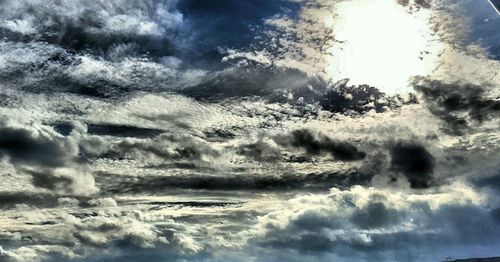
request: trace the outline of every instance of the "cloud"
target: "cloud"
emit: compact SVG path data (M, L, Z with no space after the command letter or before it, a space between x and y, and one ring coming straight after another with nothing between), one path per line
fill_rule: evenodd
M341 257L364 260L376 258L380 260L405 259L412 261L440 259L438 254L444 254L443 250L450 250L457 246L468 245L473 243L492 246L499 233L493 229L497 226L483 197L468 186L461 184L455 184L441 191L421 194L409 192L395 192L388 189L367 188L359 186L346 190L332 189L329 195L304 196L289 200L284 210L269 213L259 218L259 224L255 227L258 233L251 243L270 249L298 250L300 254L333 253ZM418 250L432 250L431 253L419 253Z
M2 126L0 129L0 155L3 157L7 157L13 164L33 164L42 166L53 167L63 166L66 162L70 161L72 156L77 152L77 147L69 141L62 140L58 141L49 136L37 133L38 137L27 129L8 127Z
M249 144L241 145L239 149L239 154L241 154L252 158L258 161L269 162L274 162L282 160L281 150L278 147L260 139L257 142Z
M256 174L252 175L231 174L226 172L214 175L188 173L170 176L164 175L153 175L154 169L145 172L148 176L138 176L130 178L122 174L104 173L100 173L95 176L101 187L101 191L116 194L139 194L147 192L152 193L160 193L166 190L190 189L211 191L216 192L251 192L255 191L272 192L283 192L287 190L301 192L302 190L317 191L325 191L332 187L348 187L352 185L369 185L372 175L351 170L335 172L314 173L300 174L286 173L287 171L283 169L284 175L276 170L271 171L279 173L275 175ZM210 172L217 172L213 170L207 170ZM199 167L196 171L201 171Z
M471 178L470 179L473 184L481 188L487 188L492 189L497 192L500 192L500 171L493 171L492 174L488 174L480 176L475 176Z
M162 224L155 225L147 222L142 211L127 211L119 212L107 211L91 216L76 218L67 214L61 213L56 217L52 214L44 212L36 217L28 211L20 214L19 220L26 220L39 219L44 216L52 217L56 220L49 226L56 227L59 232L44 232L32 227L31 233L22 230L20 234L28 234L34 236L30 239L41 238L44 244L29 245L12 248L8 250L0 249L0 261L64 261L68 260L84 261L96 259L110 259L123 256L134 256L140 254L149 254L161 253L162 257L187 255L201 250L195 241L191 240L182 233L183 226L171 220L164 220Z
M338 112L347 113L349 112L364 113L370 110L374 110L377 112L385 112L389 107L394 107L397 103L398 98L392 98L388 97L382 92L376 88L367 85L355 86L347 86L347 82L340 82L340 87L331 90L318 100L323 109L332 112Z
M408 180L412 188L429 188L429 182L432 178L435 163L434 157L428 152L424 146L409 142L398 142L392 146L390 153L391 155L391 167L394 171L402 173Z
M344 16L352 19L348 9L360 4L355 1L317 0L235 1L171 0L119 1L0 0L0 114L10 121L0 122L0 227L0 261L202 261L388 261L438 261L449 255L464 256L496 252L500 235L498 229L500 200L496 143L500 141L498 125L498 61L491 60L479 45L467 45L468 22L459 14L446 16L447 12L456 12L461 5L449 0L387 0L403 18L425 31L413 33L430 34L443 49L436 69L428 76L414 79L415 95L385 95L384 79L374 69L401 79L397 71L387 70L378 59L359 58L381 82L379 86L352 83L337 72L328 64L350 62L331 54L351 45L336 38ZM434 41L410 58L426 66L429 56L436 56ZM381 40L394 44L401 36L392 34ZM369 1L374 8L385 8L380 1ZM373 48L373 41L362 41L358 44ZM474 24L489 24L483 17ZM417 20L429 15L431 21Z
M173 30L182 23L183 17L175 8L176 1L155 1L151 0L138 3L134 1L123 0L104 3L92 0L87 0L82 2L38 1L3 1L3 7L0 15L2 21L0 34L10 40L19 41L34 40L58 45L75 50L106 51L120 44L134 44L138 52L145 53L169 54L169 47L170 43L167 32Z
M430 1L426 0L396 0L398 4L403 5L401 6L409 7L411 11L415 10L419 10L421 8L430 8L431 6Z
M352 161L364 159L367 153L359 151L357 147L347 142L335 141L326 136L321 134L315 135L309 130L304 129L293 131L289 136L279 137L275 138L277 143L286 146L304 149L308 155L318 155L322 153L330 153L336 160L345 161Z
M141 161L143 168L155 167L160 168L168 168L207 169L223 169L228 162L223 159L223 155L219 150L212 148L211 144L197 137L187 134L173 133L169 130L159 135L156 129L129 128L123 129L119 126L118 133L113 133L116 137L111 141L100 136L93 135L84 137L78 142L81 149L81 155L91 161L102 159L109 161ZM150 133L156 136L151 138ZM112 134L108 131L107 136ZM105 130L109 131L107 125ZM125 135L129 137L122 137Z
M6 159L20 170L33 176L33 185L40 187L49 189L60 193L91 194L97 192L92 175L88 173L86 166L79 163L78 156L79 150L75 140L68 137L64 138L60 136L47 127L42 126L38 129L29 129L2 124L0 128L0 157Z
M479 86L474 84L464 83L447 83L437 80L418 78L415 82L415 89L422 94L425 101L428 107L431 112L445 121L447 130L457 135L461 135L467 133L469 129L482 124L484 122L496 117L500 109L500 100L488 94L488 90L491 86Z
M21 247L14 252L12 251L6 251L0 246L0 260L7 262L25 262L48 261L50 260L55 261L62 261L67 258L74 259L78 258L78 256L72 252L70 248L58 246L44 245L36 245L28 247Z
M141 248L152 248L159 245L165 245L169 243L167 239L161 236L161 232L157 231L154 226L142 223L134 219L124 218L117 219L97 216L97 217L86 218L82 222L75 225L75 231L74 235L82 244L87 245L101 247L112 246L116 244L126 246L135 246Z
M198 84L178 90L179 93L204 102L218 102L233 99L258 97L273 103L289 104L298 110L302 110L307 105L318 105L323 110L335 113L352 114L363 114L372 110L379 113L400 107L402 105L416 103L416 98L411 94L407 99L400 96L389 96L375 87L367 85L349 85L348 78L332 84L328 79L315 75L309 75L297 69L289 69L276 66L267 66L257 65L250 66L235 67L213 73L207 74Z
M291 90L312 84L325 84L323 81L310 78L304 73L297 70L284 69L272 67L270 68L257 67L255 68L249 67L247 68L231 68L213 73L207 76L204 81L194 86L181 90L180 93L194 98L198 100L215 101L231 98L258 96L265 97L274 94L276 91L284 89Z
M57 205L58 201L58 197L50 193L41 193L25 191L16 192L0 192L0 207L5 208L14 208L16 205L29 203L30 205L44 207L52 207Z
M87 124L87 130L88 134L92 135L105 136L130 137L141 138L150 138L155 137L165 132L162 130L146 128L142 128L134 126L117 125L95 124Z

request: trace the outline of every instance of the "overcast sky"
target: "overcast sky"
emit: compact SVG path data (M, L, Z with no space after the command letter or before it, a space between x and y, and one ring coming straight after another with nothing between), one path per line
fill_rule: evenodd
M485 0L145 0L0 0L0 262L59 261L438 261L458 258L500 256L500 17Z

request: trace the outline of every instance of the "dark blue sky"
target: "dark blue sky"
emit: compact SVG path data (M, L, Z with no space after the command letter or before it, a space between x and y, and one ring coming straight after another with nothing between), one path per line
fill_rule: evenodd
M486 0L482 1L474 0L464 0L463 4L466 10L466 14L472 18L471 30L468 41L480 44L482 47L487 48L492 58L500 59L500 16Z

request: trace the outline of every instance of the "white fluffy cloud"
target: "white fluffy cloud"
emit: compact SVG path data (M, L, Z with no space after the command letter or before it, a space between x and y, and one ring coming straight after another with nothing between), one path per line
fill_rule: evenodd
M261 217L256 228L257 235L253 242L263 248L297 250L302 254L319 253L333 253L342 256L358 259L368 259L376 257L382 260L404 259L411 261L443 259L447 251L473 244L492 248L497 245L498 233L495 229L498 225L498 219L492 215L487 196L476 192L474 188L460 183L456 183L449 186L422 192L403 192L390 189L355 187L348 190L332 189L329 195L312 195L298 197L287 201L284 208ZM414 249L411 245L418 244L418 248Z

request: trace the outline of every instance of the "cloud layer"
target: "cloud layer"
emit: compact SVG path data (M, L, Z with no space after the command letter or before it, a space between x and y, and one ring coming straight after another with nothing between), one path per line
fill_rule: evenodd
M456 258L498 256L500 215L499 130L500 93L496 25L500 20L487 6L466 0L454 1L346 0L200 1L196 0L36 1L0 0L0 223L0 261L276 261L435 261ZM362 26L382 13L366 13L367 7L393 12L389 26L401 25L392 31L378 23ZM416 35L420 36L417 48L390 50ZM348 50L356 45L371 51L360 57L349 56ZM359 74L344 69L369 69ZM366 14L362 22L355 19L360 14ZM394 87L394 79L403 83Z

